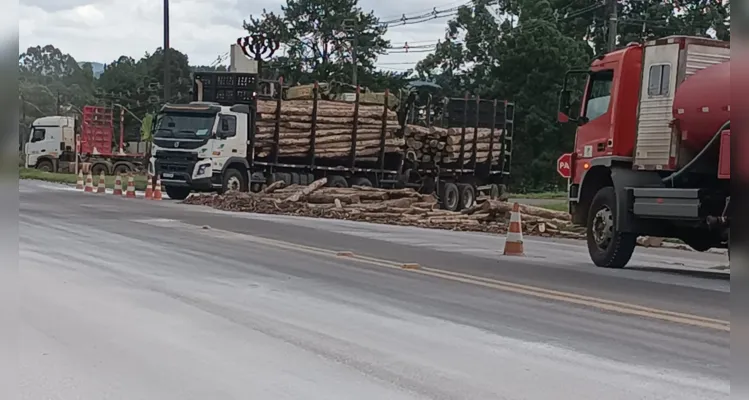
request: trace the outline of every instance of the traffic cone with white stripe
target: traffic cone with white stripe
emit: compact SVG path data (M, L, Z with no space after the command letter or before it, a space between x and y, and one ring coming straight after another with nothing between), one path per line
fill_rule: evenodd
M94 190L93 185L93 179L91 171L89 171L86 177L84 192L93 193Z
M101 194L106 193L106 180L104 171L103 170L100 174L99 180L97 188L97 193Z
M133 175L129 173L128 180L125 195L126 198L136 198L135 184Z
M153 199L153 178L154 177L149 174L147 177L146 186L144 195L145 199Z
M162 200L162 198L161 183L160 178L156 177L156 183L154 189L153 196L153 200Z
M117 196L121 196L123 195L122 186L122 179L120 174L118 173L115 178L113 191L113 195Z
M504 255L511 256L524 256L522 225L519 203L514 203L510 219L509 227L504 249Z
M76 185L76 189L79 190L83 190L84 188L84 180L83 171L81 170L79 170Z

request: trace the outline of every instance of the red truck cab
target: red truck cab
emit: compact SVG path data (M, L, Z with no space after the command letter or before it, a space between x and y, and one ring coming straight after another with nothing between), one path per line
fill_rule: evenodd
M681 239L697 251L728 246L730 190L730 138L730 46L727 42L695 37L673 36L641 44L635 43L596 58L588 68L568 71L560 94L559 122L577 124L574 150L571 154L569 177L569 208L574 223L586 226L589 252L596 266L622 267L627 264L634 250L638 236L657 236ZM572 112L568 82L576 74L586 78L578 112Z

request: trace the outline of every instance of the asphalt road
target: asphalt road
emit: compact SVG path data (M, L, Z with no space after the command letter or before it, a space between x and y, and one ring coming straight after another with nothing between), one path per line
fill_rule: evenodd
M154 202L80 193L51 184L23 181L20 185L21 361L22 395L29 399L340 399L729 399L730 283L725 274L703 272L705 268L726 262L719 255L643 248L627 270L605 270L589 266L579 242L526 239L526 259L500 257L502 239L495 236L278 216L239 215L166 201Z

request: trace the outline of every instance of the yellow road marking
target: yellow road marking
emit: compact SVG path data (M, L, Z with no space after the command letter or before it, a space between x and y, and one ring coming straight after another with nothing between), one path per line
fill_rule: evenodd
M509 292L521 294L533 297L575 304L623 314L643 317L721 331L730 332L730 321L710 318L647 307L628 303L620 302L555 290L503 281L445 270L425 267L415 263L405 263L358 255L349 251L336 251L277 240L247 235L251 241L270 245L280 248L325 256L339 259L343 257L362 263L418 274Z

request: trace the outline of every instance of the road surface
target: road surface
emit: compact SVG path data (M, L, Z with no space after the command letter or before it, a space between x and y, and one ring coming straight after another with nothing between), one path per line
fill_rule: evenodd
M706 267L725 262L717 255L643 248L630 270L604 270L589 266L578 242L527 239L525 259L500 257L501 239L491 235L456 233L328 220L226 213L195 206L79 193L47 183L20 182L21 359L22 395L29 399L570 399L729 399L730 284L725 274L703 272Z

